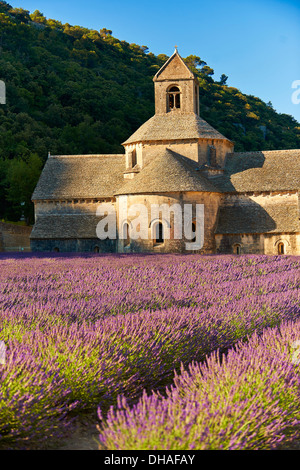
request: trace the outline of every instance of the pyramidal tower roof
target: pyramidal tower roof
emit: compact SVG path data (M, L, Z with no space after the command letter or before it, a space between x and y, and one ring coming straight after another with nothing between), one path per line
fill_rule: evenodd
M165 151L158 154L142 171L116 191L115 195L135 194L156 193L189 191L202 192L221 192L201 173L197 163L167 148Z
M164 115L156 114L147 121L132 134L123 144L124 145L132 143L156 141L185 140L194 139L214 139L229 140L204 120L195 114L175 114L169 113Z
M137 129L122 145L149 142L165 141L209 139L224 140L230 141L199 116L199 84L197 78L187 65L179 54L176 46L175 51L158 71L153 79L155 86L155 115L148 120ZM169 98L173 91L179 96L179 105L170 109ZM175 95L171 98L175 100Z

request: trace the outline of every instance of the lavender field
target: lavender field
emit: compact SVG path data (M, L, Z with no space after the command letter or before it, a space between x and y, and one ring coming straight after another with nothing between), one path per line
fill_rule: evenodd
M2 254L0 258L0 338L7 346L6 363L0 366L0 448L37 448L72 431L72 420L88 412L102 418L99 442L109 449L228 449L271 448L296 431L299 420L299 366L292 361L292 342L300 339L300 258L284 256L114 255L69 256L65 255L38 256ZM220 361L216 352L225 352L229 353Z

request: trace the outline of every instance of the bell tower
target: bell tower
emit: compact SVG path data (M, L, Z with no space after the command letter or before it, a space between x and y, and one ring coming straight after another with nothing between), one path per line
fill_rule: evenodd
M201 118L199 114L199 85L197 77L189 68L179 54L177 48L172 55L158 71L153 79L155 95L155 114L137 129L123 144L126 155L126 167L125 178L134 178L136 173L143 169L158 155L169 149L190 159L202 165L206 165L215 169L223 167L226 155L233 151L233 143Z
M173 54L155 75L153 79L155 87L155 114L166 114L170 113L193 114L199 115L199 84L197 79L185 63L179 54L176 46L175 50Z

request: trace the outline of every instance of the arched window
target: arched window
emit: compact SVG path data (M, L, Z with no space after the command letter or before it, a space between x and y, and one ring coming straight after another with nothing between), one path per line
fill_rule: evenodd
M193 244L196 240L196 223L194 222L192 222L192 233L194 233L194 236L191 240L191 241Z
M123 232L124 236L123 241L124 239L124 247L130 245L130 241L129 224L127 223L125 223L123 227Z
M279 244L278 242L278 254L280 255L285 254L285 248L284 243L280 242Z
M136 149L132 149L134 150L129 151L127 155L127 167L130 168L134 168L134 167L137 163L136 153Z
M154 231L155 236L154 240L154 244L157 245L164 243L163 225L161 222L158 222L155 227L155 233Z
M99 253L100 249L99 251L99 246L95 246L94 249L94 253Z
M180 91L178 87L176 86L172 86L168 91L168 109L170 110L174 109L178 108L177 109L181 107L180 98Z
M235 244L233 247L233 253L235 254L239 254L237 255L241 254L241 245L239 244Z
M216 148L212 145L210 146L209 147L209 164L212 166L216 166L217 164L216 152Z

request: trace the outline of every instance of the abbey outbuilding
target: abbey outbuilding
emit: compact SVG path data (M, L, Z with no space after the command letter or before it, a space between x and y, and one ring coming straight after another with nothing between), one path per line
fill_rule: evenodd
M140 203L149 208L154 204L171 206L200 205L204 208L204 233L203 246L197 251L204 254L225 253L300 254L299 188L300 178L300 150L234 152L234 144L200 117L199 102L199 83L176 50L154 77L155 97L155 114L122 144L125 150L124 154L102 155L49 155L32 197L35 208L35 224L31 233L31 251L90 252L187 252L186 239L174 237L174 215L167 221L162 214L146 221L149 233L147 238L131 239L130 233L134 217L129 207ZM110 202L118 215L125 198L128 211L118 226L116 238L98 239L96 226L99 222L98 208ZM193 208L192 230L196 231L197 219ZM168 229L169 236L164 236Z

